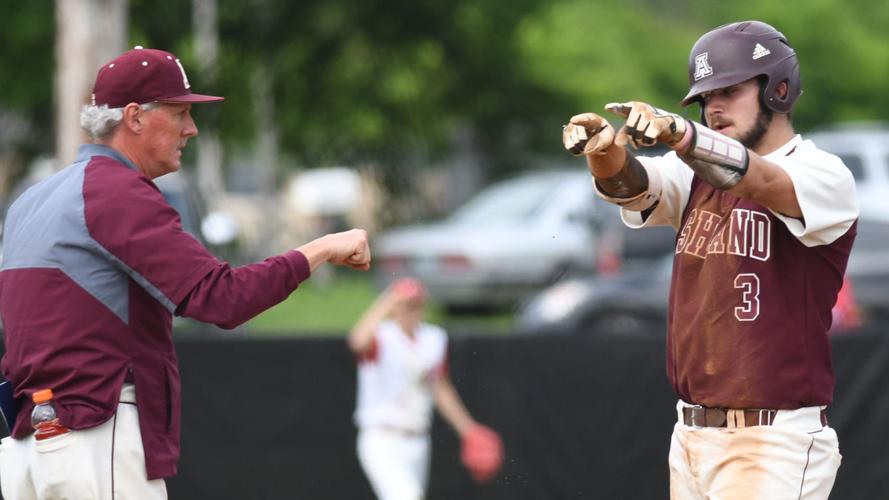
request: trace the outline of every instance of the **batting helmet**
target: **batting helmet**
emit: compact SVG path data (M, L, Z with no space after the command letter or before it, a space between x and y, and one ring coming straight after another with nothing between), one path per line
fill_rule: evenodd
M701 102L700 94L740 83L759 76L765 77L765 84L762 88L761 100L771 111L788 113L802 92L798 61L795 52L784 35L768 24L756 20L727 24L714 29L700 37L693 47L689 57L688 74L690 91L682 101L683 107L696 101ZM782 82L787 82L788 92L782 97L776 94L776 88Z

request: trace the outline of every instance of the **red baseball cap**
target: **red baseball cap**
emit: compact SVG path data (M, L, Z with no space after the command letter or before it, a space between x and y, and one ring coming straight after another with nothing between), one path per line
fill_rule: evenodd
M400 297L407 300L423 301L425 298L426 292L422 282L414 278L405 277L397 280L392 284L392 289L395 294Z
M198 103L223 101L223 97L198 94L192 92L185 71L178 58L170 52L136 46L100 68L97 75L92 96L92 105L107 105L111 108L123 107L132 102L143 104L151 102L184 103Z

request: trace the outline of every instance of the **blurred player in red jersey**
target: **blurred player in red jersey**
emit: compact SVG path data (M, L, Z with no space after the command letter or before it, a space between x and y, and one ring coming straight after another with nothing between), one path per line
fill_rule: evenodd
M679 398L669 460L672 499L783 498L828 498L841 460L836 433L828 426L824 410L831 403L835 384L828 330L856 230L858 211L853 177L840 159L823 151L794 132L790 113L802 90L797 55L783 34L763 22L751 21L723 25L703 35L692 48L688 66L690 89L682 104L701 104L701 124L642 102L612 103L605 108L626 120L618 132L599 114L585 113L572 117L562 136L566 149L585 156L599 196L622 207L622 220L630 227L669 225L677 230L667 336L667 373ZM644 147L660 143L674 150L662 157L638 158L622 146Z
M433 402L441 414L462 439L462 460L477 481L490 480L498 470L502 461L502 444L496 432L474 420L464 406L449 377L447 361L447 334L442 328L423 322L426 292L422 284L414 279L404 278L393 283L370 307L350 332L347 344L359 358L357 403L354 418L359 430L357 450L360 463L379 500L419 500L425 497L430 455L430 430Z

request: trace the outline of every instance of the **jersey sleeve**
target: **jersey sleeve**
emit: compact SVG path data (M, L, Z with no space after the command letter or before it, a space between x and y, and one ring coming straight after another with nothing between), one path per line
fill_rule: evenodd
M281 255L270 257L258 263L232 268L225 263L215 266L199 280L193 286L175 311L179 315L218 325L223 328L234 328L287 298L311 274L307 258L298 250L292 250Z
M371 339L366 349L359 353L355 353L355 359L358 364L378 362L379 356L379 344L378 337L379 333L377 331Z
M141 174L109 160L101 159L92 161L86 170L83 189L85 222L91 236L130 277L172 312L199 280L221 263L202 246L194 237L183 230L178 213L166 201L156 186Z
M447 333L442 327L434 326L437 335L440 343L440 351L437 362L431 373L435 379L439 379L450 376L449 345Z
M121 269L171 312L227 328L233 328L283 300L303 281L309 277L310 269L306 256L295 250L252 264L235 268L217 259L195 238L183 230L178 213L168 204L155 184L137 172L115 165L99 165L92 173L88 170L84 185L85 215L88 230L95 240Z
M856 191L853 177L851 173L838 157L816 149L799 148L797 152L777 159L767 158L783 168L791 178L796 196L803 216L801 220L772 211L796 238L808 247L829 244L847 232L858 216L859 212L856 199Z

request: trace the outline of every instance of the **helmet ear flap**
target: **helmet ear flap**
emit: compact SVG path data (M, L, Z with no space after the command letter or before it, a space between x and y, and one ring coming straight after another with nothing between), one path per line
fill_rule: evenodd
M789 109L791 105L790 84L789 78L786 78L772 85L768 85L764 87L762 96L764 104L769 108L774 110L783 109ZM783 95L779 92L782 82L784 85L784 91Z

